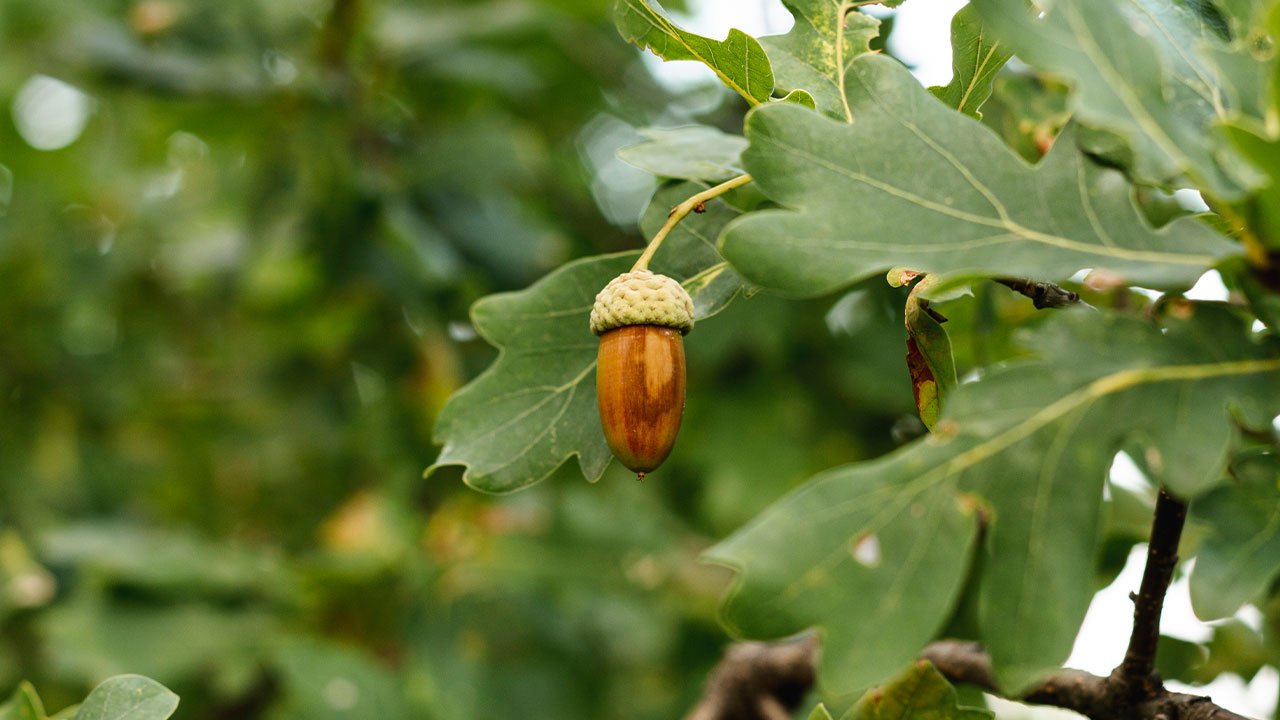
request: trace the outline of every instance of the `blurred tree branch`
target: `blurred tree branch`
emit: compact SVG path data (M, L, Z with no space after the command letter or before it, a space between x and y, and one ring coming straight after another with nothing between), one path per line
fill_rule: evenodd
M817 636L810 635L801 639L781 643L745 642L730 646L721 661L711 672L702 698L684 720L787 720L804 695L813 684L818 648Z

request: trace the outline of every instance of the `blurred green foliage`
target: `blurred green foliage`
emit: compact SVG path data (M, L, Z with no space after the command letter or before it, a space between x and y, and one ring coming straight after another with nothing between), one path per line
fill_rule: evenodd
M0 102L7 110L0 132L0 689L29 678L51 708L68 706L113 673L143 672L182 695L178 718L671 717L690 704L726 640L714 616L728 573L696 563L697 553L817 469L893 447L893 424L911 412L895 291L873 283L836 302L792 304L760 297L731 311L692 342L688 430L667 471L641 486L615 472L593 487L567 473L516 497L482 497L447 473L426 483L420 473L436 454L429 430L446 397L493 358L468 325L467 307L486 293L521 287L570 257L638 246L635 224L654 180L614 159L617 146L641 139L629 125L707 122L733 128L746 108L717 90L663 91L616 32L605 0L508 0L424 3L363 0L152 0L52 4L0 0Z
M904 365L903 292L875 279L833 298L793 303L762 295L737 302L688 342L690 388L684 433L666 467L641 485L615 468L597 485L584 484L573 467L519 495L491 498L463 487L454 471L420 479L436 453L430 429L446 398L494 358L468 323L467 308L483 294L522 287L569 258L639 246L636 224L655 181L614 158L617 147L643 139L632 126L706 123L737 132L746 106L719 89L664 90L615 31L607 0L107 0L91 3L0 1L0 250L0 697L28 678L51 708L71 706L108 675L141 672L180 694L179 718L671 718L690 706L727 639L715 616L729 573L697 562L699 553L819 469L880 454L920 434ZM1029 304L998 287L941 308L964 332L954 332L959 373L1017 354L1007 328L1037 321ZM996 99L1012 118L1021 99L1016 81L1000 81ZM1010 142L1033 152L1040 134L998 122ZM1060 107L1036 115L1056 131Z

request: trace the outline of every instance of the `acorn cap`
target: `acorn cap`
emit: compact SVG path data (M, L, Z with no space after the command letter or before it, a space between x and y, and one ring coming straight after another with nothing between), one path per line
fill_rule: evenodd
M619 327L634 325L655 325L675 328L686 334L692 329L694 322L692 300L681 284L672 278L645 270L637 270L620 275L612 280L598 293L590 317L590 329L598 335Z

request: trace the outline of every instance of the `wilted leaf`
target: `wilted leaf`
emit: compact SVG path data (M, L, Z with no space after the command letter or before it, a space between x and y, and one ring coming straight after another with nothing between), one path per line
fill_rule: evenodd
M792 90L783 97L776 100L778 102L790 103L800 105L811 110L817 109L815 98L807 90Z
M788 209L755 212L729 225L721 240L725 257L753 283L806 295L821 294L898 265L924 272L1025 276L1048 281L1063 281L1083 268L1103 269L1131 283L1152 287L1188 286L1219 259L1239 248L1195 220L1178 220L1157 231L1148 226L1134 206L1121 175L1089 164L1068 138L1060 138L1042 164L1028 166L986 128L936 102L897 60L867 54L854 61L846 84L858 119L850 126L786 105L757 108L746 119L749 146L742 159L764 194Z
M107 679L95 688L80 706L74 720L164 720L172 715L179 703L178 696L156 681L137 675L121 675Z
M973 6L987 26L1023 60L1040 69L1070 77L1075 85L1073 103L1081 122L1119 133L1132 147L1136 177L1160 186L1188 178L1205 190L1223 198L1240 195L1240 180L1219 162L1221 147L1210 125L1230 114L1216 69L1202 54L1205 47L1221 46L1221 40L1201 18L1180 4L1147 0L1092 0L1053 4L1039 21L1023 0L974 0Z
M992 657L1002 687L1015 691L1066 659L1090 600L1103 482L1115 452L1127 438L1137 438L1180 467L1165 469L1164 483L1186 498L1196 495L1220 480L1222 458L1233 440L1233 413L1250 423L1266 424L1280 409L1280 360L1254 344L1245 325L1223 308L1199 304L1162 330L1141 321L1080 310L1058 312L1029 339L1039 358L1015 363L956 389L938 424L941 430L886 457L826 472L766 510L751 524L709 552L711 558L740 570L739 583L725 608L728 620L751 636L782 636L816 624L824 631L823 680L835 691L849 691L877 682L916 654L945 622L959 593L976 528L975 507L988 506L990 518L980 590L981 639Z
M981 117L979 109L991 94L993 79L1012 55L1012 49L990 36L971 6L964 6L953 16L951 28L953 78L948 85L930 88L931 92L952 107L965 114L977 118Z
M596 293L612 278L630 269L638 254L633 252L580 259L564 266L521 291L482 298L471 310L476 331L502 351L493 365L451 398L439 417L435 435L445 446L427 473L446 465L466 465L464 480L474 488L489 492L510 492L544 479L574 455L585 478L593 482L601 476L611 457L601 430L595 394L595 368L598 340L589 330L588 319ZM726 223L740 213L718 199L708 204L705 213L688 215L669 236L650 264L652 269L680 280L693 297L696 317L702 319L720 311L742 288L741 278L718 255L712 242ZM659 227L672 206L706 188L702 185L684 183L664 188L656 194L641 225L647 236Z
M617 156L628 163L661 177L694 181L720 182L742 173L740 155L746 144L745 138L728 134L709 126L689 126L672 129L650 128L639 131L648 139L643 142L620 149Z
M910 291L905 306L905 323L908 335L906 360L912 383L913 394L921 420L929 430L935 431L944 396L950 393L957 381L950 340L937 314L930 309L928 301L923 297L937 276L926 276Z
M1260 597L1280 572L1280 456L1272 452L1250 453L1237 460L1233 467L1236 481L1218 488L1192 505L1192 515L1209 528L1207 536L1199 548L1190 586L1193 608L1201 619L1212 620L1233 615L1241 606Z
M980 708L960 706L957 692L933 665L925 661L919 661L881 687L869 690L842 720L988 720L994 716L990 711Z
M783 0L796 20L788 34L762 37L760 41L772 62L778 87L784 90L805 90L814 98L816 109L832 117L847 121L849 113L843 95L841 81L849 63L858 56L869 52L869 42L878 35L880 22L874 17L855 11L852 3L836 0ZM844 24L843 33L840 26L842 16Z
M725 41L717 41L685 31L673 23L661 10L655 0L616 0L614 10L616 26L625 39L643 48L647 48L665 60L697 60L708 66L725 85L737 92L753 105L766 102L771 96L774 85L774 76L767 56L756 39L736 29L731 29Z

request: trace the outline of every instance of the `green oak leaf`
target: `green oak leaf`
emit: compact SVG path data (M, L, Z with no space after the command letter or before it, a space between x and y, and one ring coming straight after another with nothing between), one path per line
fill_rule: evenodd
M1156 231L1143 220L1121 175L1088 163L1068 137L1060 137L1041 164L1029 167L984 126L937 103L896 60L878 55L863 55L852 63L846 83L858 120L849 126L794 107L775 105L756 109L747 117L746 132L750 144L742 159L762 192L785 208L754 212L730 224L721 239L723 255L751 282L797 294L820 295L898 265L924 272L982 275L1017 275L1061 282L1083 268L1094 268L1124 282L1159 288L1188 286L1210 267L1239 247L1193 219L1178 220Z
M23 681L19 685L11 697L0 708L0 720L46 720L47 717L41 701L35 690L29 682Z
M1192 516L1207 527L1208 533L1198 550L1196 564L1190 580L1191 599L1196 615L1208 621L1231 616L1243 605L1260 597L1280 573L1280 455L1272 451L1252 452L1233 463L1234 482L1216 489L1192 505Z
M811 110L816 110L816 100L807 90L792 90L783 97L775 100L775 102L785 102L800 105Z
M1138 440L1170 465L1198 452L1195 467L1165 468L1164 482L1182 497L1194 497L1218 483L1237 420L1263 427L1280 409L1280 357L1255 343L1246 324L1231 311L1212 304L1189 304L1162 329L1142 320L1079 309L1056 312L1027 339L1038 356L998 368L976 381L958 386L943 411L938 431L882 458L824 472L761 513L754 521L708 552L708 558L738 570L739 578L725 605L725 619L737 632L755 637L783 636L817 625L824 635L823 680L834 692L848 692L879 682L916 654L946 623L960 594L977 532L977 507L989 516L978 595L980 635L1003 688L1016 692L1066 659L1090 601L1105 478L1117 448Z
M836 469L819 475L765 511L751 523L709 551L706 559L735 568L741 576L725 608L724 620L736 633L759 637L785 636L817 623L825 628L820 663L824 686L839 694L865 689L909 661L939 631L956 603L978 535L977 507L950 487L927 492L908 480L917 461L901 451L883 459Z
M991 96L993 79L1012 55L1012 49L995 39L985 28L972 7L966 5L954 15L951 25L953 79L945 86L934 87L929 90L941 100L964 114L981 119L980 107Z
M164 720L172 715L179 703L179 697L160 683L140 675L120 675L106 679L94 689L79 707L75 715L75 720L120 720L125 717L131 720Z
M788 34L762 37L760 41L772 63L778 87L785 90L805 89L813 98L819 111L834 118L849 120L849 110L844 99L841 81L849 63L858 56L869 52L869 42L879 34L879 19L853 10L854 4L845 0L782 0L796 20ZM838 57L837 47L843 47L843 58ZM840 25L842 16L845 24L842 35Z
M588 319L596 293L612 278L630 269L638 252L584 258L562 266L524 290L484 297L472 307L472 321L479 335L501 350L498 359L482 374L451 397L436 422L435 437L445 445L426 475L443 466L464 465L464 481L478 490L495 493L513 492L546 478L571 457L576 457L584 478L598 481L611 457L601 429L596 400L594 371L599 340L588 330ZM727 305L743 287L741 278L717 254L713 242L725 224L741 213L721 199L708 203L705 213L688 215L669 236L651 262L651 269L682 281L693 299L697 319L709 317ZM662 188L654 197L640 225L648 238L658 229L671 207L706 188L705 184L683 183Z
M1034 163L1039 161L1050 147L1060 131L1072 117L1067 107L1069 92L1068 86L1050 78L1014 72L1001 72L993 82L992 95L983 106L983 124L991 129L1024 160Z
M1177 3L1150 0L1083 0L1053 4L1039 20L1023 0L976 0L971 4L988 27L1022 59L1036 68L1069 77L1075 86L1073 105L1081 122L1120 134L1132 147L1134 158L1133 174L1142 181L1158 185L1176 185L1187 180L1220 198L1238 198L1247 179L1233 176L1233 162L1222 162L1223 146L1210 126L1230 116L1220 77L1204 48L1222 47L1223 41L1202 17Z
M1235 121L1222 124L1221 130L1238 152L1256 168L1267 175L1269 179L1265 188L1247 201L1250 228L1260 236L1265 245L1272 248L1280 248L1280 138L1271 136L1260 122L1242 118Z
M614 7L615 24L624 38L642 48L647 48L666 61L685 60L700 61L712 70L725 85L737 92L753 106L770 100L774 85L774 74L767 56L756 39L736 29L731 30L725 40L718 41L685 31L673 23L654 0L616 0Z
M1263 23L1269 9L1275 7L1274 0L1215 0L1214 4L1224 15L1232 35L1241 38L1246 37L1250 32Z
M617 154L619 158L632 165L661 177L694 181L720 182L743 173L740 157L747 144L745 138L725 133L715 128L698 125L670 129L650 128L639 131L647 140L620 149Z
M841 720L989 720L995 716L987 709L961 706L955 689L932 664L926 661L918 661L882 686L868 691Z

